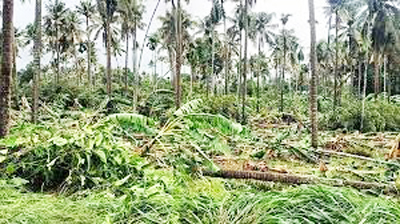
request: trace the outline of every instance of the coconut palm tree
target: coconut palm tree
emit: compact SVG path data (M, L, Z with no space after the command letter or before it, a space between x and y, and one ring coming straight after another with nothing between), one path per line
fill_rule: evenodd
M180 108L181 102L181 77L182 57L184 49L184 47L182 41L182 13L181 0L170 0L166 0L166 2L171 2L174 17L175 25L175 40L176 38L175 46L176 44L175 51L175 105L177 109ZM185 0L186 3L189 3L189 0Z
M336 111L336 107L341 105L340 101L341 102L340 98L341 98L339 93L341 92L338 88L338 84L342 79L340 73L339 75L339 70L338 66L339 62L339 32L340 26L342 22L343 15L345 12L346 7L344 7L345 5L345 0L327 0L327 2L329 6L325 9L325 15L326 13L329 17L329 25L331 28L331 22L334 16L335 20L335 55L334 88L334 111ZM330 43L330 37L327 38L329 38L328 43Z
M56 72L55 83L57 84L59 83L60 75L61 52L62 48L61 41L61 37L63 26L66 22L66 16L68 11L69 11L64 2L62 2L55 0L55 2L50 1L50 3L46 6L47 14L44 18L44 25L45 33L48 39L50 49L55 51L56 57L55 62L56 68Z
M160 44L160 40L158 34L159 33L154 33L148 38L148 42L146 46L150 49L149 50L153 52L153 62L152 64L154 68L153 79L153 84L155 85L157 81L157 53L158 45Z
M280 19L283 26L281 33L281 35L283 39L283 63L282 72L280 80L280 112L283 112L284 108L284 97L283 99L284 91L284 83L285 77L286 63L287 49L288 30L286 30L286 24L288 23L289 17L292 15L288 14L283 14Z
M260 58L262 53L262 46L263 48L264 43L268 43L271 47L274 43L275 39L275 35L272 30L277 27L275 26L277 25L271 24L274 14L270 14L263 12L261 12L254 15L252 21L250 30L250 36L253 41L253 42L257 42L258 48L258 58ZM259 88L259 81L261 69L257 69L257 83L258 83L257 87ZM259 100L257 100L257 112L259 112ZM257 90L258 95L259 93L259 89L257 88Z
M178 76L175 74L177 73L176 68L177 70L176 64L177 44L176 25L175 16L172 12L167 11L165 16L158 17L162 24L158 31L159 32L162 48L167 50L172 73L171 78L172 85L176 93L176 85L178 81L176 79ZM191 42L191 36L188 30L192 27L193 23L188 13L181 9L180 15L181 19L180 25L181 23L181 28L180 35L181 39L182 49L186 49Z
M244 52L243 71L242 96L242 122L243 124L247 122L247 118L245 113L245 109L247 90L247 86L246 88L247 82L247 67L248 50L249 26L250 20L248 15L249 7L253 6L258 1L254 0L245 0L244 8L244 12L243 16L244 20Z
M167 49L169 61L171 73L171 83L174 89L175 89L175 68L174 64L175 56L175 52L174 48L176 39L175 23L174 16L171 12L167 11L165 15L165 16L158 17L162 25L161 26L158 31L160 35L162 46L163 44L162 48Z
M71 11L69 11L66 16L66 20L63 28L62 39L64 40L63 49L64 52L68 52L74 59L74 66L78 66L77 59L78 59L77 54L77 48L82 42L82 37L84 32L81 28L82 21L80 19L77 12ZM77 77L77 83L79 86L82 81L81 73L79 71L79 77Z
M396 27L397 23L395 18L400 16L400 11L394 0L365 0L368 6L366 10L362 12L360 20L362 20L366 23L370 24L371 32L371 37L373 49L374 69L374 91L376 95L380 93L381 89L381 83L380 70L382 57L382 53L390 31L390 27Z
M11 88L13 52L14 24L13 26L14 6L14 0L3 0L3 9L2 13L3 23L3 50L2 55L0 91L0 137L3 137L7 135L9 131L10 114L11 92Z
M107 86L107 93L109 98L111 98L112 90L112 70L111 64L112 50L113 33L114 31L112 28L112 24L116 22L117 18L116 18L115 14L117 10L117 6L118 0L97 0L97 8L100 18L102 24L103 32L104 30L103 36L106 48L107 62L106 74Z
M144 25L142 22L142 19L144 11L144 6L140 0L121 0L119 2L117 11L120 13L121 23L121 35L123 40L125 40L125 72L124 80L125 84L125 91L127 94L128 86L128 69L129 43L131 36L133 39L133 47L134 51L133 52L134 64L133 70L135 74L136 68L137 41L136 39L137 33L137 29L142 29Z
M211 65L212 69L211 69L212 89L216 90L215 89L215 74L215 46L215 37L216 33L215 28L222 20L225 16L225 12L223 6L222 8L223 0L212 0L212 9L210 14L207 19L209 20L208 23L209 23L211 28L210 33L211 33L212 55L212 60Z
M77 12L85 18L86 28L86 32L87 38L86 42L87 62L87 72L88 84L90 87L93 82L92 83L91 66L92 61L91 58L91 33L89 27L92 19L96 11L96 7L92 2L91 0L81 0L78 6L76 6Z
M310 25L311 40L310 55L311 72L310 105L310 112L311 110L310 117L311 122L312 146L316 150L318 146L318 135L317 112L318 111L317 104L317 73L316 69L317 64L316 49L316 25L314 4L314 0L308 0L310 18Z

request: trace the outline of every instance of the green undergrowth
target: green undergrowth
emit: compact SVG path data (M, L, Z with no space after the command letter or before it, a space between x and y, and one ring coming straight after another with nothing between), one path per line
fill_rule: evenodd
M394 199L381 196L370 196L355 190L344 188L334 188L322 186L302 186L294 188L286 186L281 191L271 190L262 190L232 181L224 181L217 179L198 179L183 175L177 175L170 171L152 171L147 173L146 180L142 183L123 190L124 194L117 194L111 191L92 191L78 192L68 197L39 193L24 193L12 188L0 188L0 223L7 223L152 223L233 223L237 224L258 223L397 223L400 218L400 204Z

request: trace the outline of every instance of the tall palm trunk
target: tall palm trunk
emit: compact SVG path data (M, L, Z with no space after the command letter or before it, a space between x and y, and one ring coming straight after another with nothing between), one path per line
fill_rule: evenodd
M181 7L180 0L177 0L176 17L176 56L176 62L175 67L176 67L175 88L175 105L177 109L179 109L181 104L181 64L182 44L182 39L181 34L182 36L181 11Z
M15 39L14 37L13 46L13 59L12 78L12 107L17 109L18 107L18 102L19 98L18 93L18 86L17 67L16 63L17 53L17 44Z
M195 65L192 64L190 67L191 71L190 80L190 95L192 95L193 91L194 78L195 74Z
M107 60L107 72L106 70L107 75L106 80L107 78L107 93L109 98L111 98L111 93L112 89L111 82L112 82L111 77L112 76L111 72L111 42L110 23L109 18L106 25L106 42Z
M55 42L56 54L56 73L56 77L55 81L56 85L59 84L60 74L60 53L59 32L59 28L58 24L55 24L55 38L56 44ZM56 8L59 4L59 1L57 0L56 1Z
M215 82L215 70L214 66L215 60L215 52L214 54L215 48L215 36L214 31L215 27L213 23L212 25L212 43L212 48L211 52L212 56L211 69L211 89L212 95L215 94L215 87L216 89Z
M244 40L244 55L243 70L243 74L242 93L242 123L245 124L246 122L245 106L246 102L247 84L247 61L248 41L248 17L248 0L245 0L244 17L244 31L245 35Z
M316 149L318 146L318 138L317 109L318 111L317 104L317 73L316 68L317 70L316 41L316 27L315 22L316 24L315 15L314 0L309 0L309 7L311 34L311 48L310 52L311 72L311 81L310 96L311 126L312 132L311 130L312 138L312 147Z
M129 94L128 93L128 67L129 51L129 33L126 33L126 46L125 63L125 72L124 79L125 91L125 95Z
M89 17L86 17L86 21L87 37L87 72L88 80L88 84L90 87L92 83L91 68L91 44L90 39L89 22Z
M336 23L335 26L335 62L334 81L334 111L336 111L336 107L340 104L339 93L338 86L339 80L338 62L339 64L339 43L338 39L339 25L339 21L338 12L336 9L335 16Z
M240 44L239 51L239 62L238 66L237 83L237 121L240 122L240 102L241 96L242 78L242 56L243 44L242 32L240 29L239 40L239 46ZM240 9L242 5L243 4L241 4Z
M228 61L229 49L227 35L225 35L225 45L226 50L225 55L226 53L224 60L224 69L225 79L224 77L225 85L224 87L225 91L225 95L228 95L228 83L229 85L228 76ZM224 16L224 32L225 34L227 33L226 16Z
M257 107L257 113L259 113L260 109L260 80L261 66L259 65L256 72L257 72L257 88L256 86L257 91L256 96L257 100L257 104L256 109ZM260 58L261 55L261 37L259 38L258 49L258 54Z
M137 99L136 89L139 87L136 85L137 73L137 27L135 23L133 33L132 32L133 39L133 48L132 57L133 63L132 67L133 77L133 97L132 95L133 102L133 106L135 110L136 106L136 97Z
M365 60L364 65L365 63L364 76L363 85L362 102L362 110L361 119L360 130L362 131L364 126L365 108L365 101L367 89L367 84L368 66L368 52L366 52L365 56Z
M13 0L3 0L3 43L2 62L1 66L0 89L0 137L3 137L7 135L9 131L10 115L11 91L12 68L14 29L13 22L14 8L14 4Z
M176 71L175 72L176 68L174 65L175 55L172 49L170 48L168 49L169 57L169 61L171 73L171 85L174 91L176 86L175 87Z
M362 96L361 89L362 73L362 66L363 64L361 59L358 63L358 77L357 92L358 97L360 98L361 94Z
M33 97L32 118L32 122L37 123L38 112L39 100L39 89L40 81L41 65L41 61L42 33L42 29L41 25L42 21L42 0L36 0L35 21L35 26L36 34L35 32L34 53L34 58L35 70L33 78Z
M283 52L284 50L282 72L280 82L280 112L283 112L284 110L284 94L285 78L286 60L286 50L287 52L286 45L286 37L284 32L283 38L284 40ZM284 31L285 32L285 28Z
M384 83L384 92L387 93L387 72L386 74L387 68L387 55L384 55L383 58L383 67Z
M377 96L380 92L380 55L379 51L377 47L377 43L375 43L374 58L374 88L375 96Z

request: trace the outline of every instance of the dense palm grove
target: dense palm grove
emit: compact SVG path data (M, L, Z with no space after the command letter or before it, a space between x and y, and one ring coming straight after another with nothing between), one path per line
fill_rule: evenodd
M328 21L329 33L318 41L317 36L314 0L301 3L308 6L310 30L310 38L306 46L289 26L293 15L255 10L261 0L210 0L209 14L204 18L195 18L185 8L192 3L188 0L156 0L155 8L147 8L144 0L82 0L72 9L63 0L35 1L35 19L23 29L14 28L14 0L3 0L1 41L0 120L0 223L305 223L397 223L400 219L400 206L397 189L400 185L400 136L400 2L396 0L327 0L323 11ZM33 59L25 68L18 67L17 58L23 50L28 50ZM143 20L145 13L152 14L149 21ZM124 58L122 67L117 61ZM158 15L164 7L165 13Z

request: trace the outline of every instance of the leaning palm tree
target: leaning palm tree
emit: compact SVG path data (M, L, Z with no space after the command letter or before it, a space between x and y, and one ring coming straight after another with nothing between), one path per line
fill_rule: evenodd
M97 8L102 23L102 27L104 30L104 40L106 48L107 60L106 78L107 82L107 93L109 98L111 98L112 88L112 73L111 60L112 54L111 50L112 46L112 31L111 27L112 23L116 22L115 12L117 11L117 0L97 0Z
M80 15L84 16L86 25L86 32L87 38L86 42L87 60L87 72L88 84L90 87L92 83L91 66L91 44L91 31L90 33L89 25L94 15L96 10L96 6L89 0L84 0L86 1L81 0L79 5L77 7L77 11Z
M317 109L318 111L317 104L317 73L316 69L317 64L316 49L316 25L314 4L314 0L309 0L308 4L309 4L310 23L311 37L310 61L311 67L311 77L310 100L310 109L312 132L311 130L312 138L312 146L315 150L318 146L318 138Z
M0 137L3 137L7 135L9 131L10 114L11 92L10 87L11 89L13 50L14 27L13 23L14 7L14 0L4 0L3 3L3 50L2 55L0 91Z

